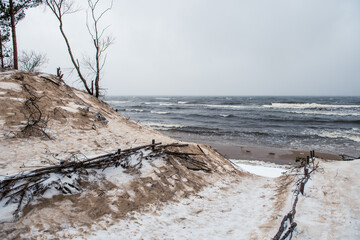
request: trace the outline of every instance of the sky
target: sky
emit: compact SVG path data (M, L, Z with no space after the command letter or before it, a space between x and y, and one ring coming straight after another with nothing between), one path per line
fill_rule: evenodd
M115 0L111 11L106 14L101 23L103 28L109 26L106 32L116 39L107 52L107 60L100 84L106 95L288 95L345 95L360 96L360 0L354 0L182 0ZM81 88L75 73L70 75L72 67L65 43L60 34L57 20L50 10L43 7L27 10L25 19L17 25L18 47L20 52L32 50L47 54L48 62L41 71L55 74L59 65L65 74L66 83ZM64 21L64 27L76 56L81 61L86 55L94 57L94 51L86 26L86 5L82 5L82 10L67 16ZM85 0L76 0L77 4L85 4ZM109 4L110 0L101 0L104 5Z

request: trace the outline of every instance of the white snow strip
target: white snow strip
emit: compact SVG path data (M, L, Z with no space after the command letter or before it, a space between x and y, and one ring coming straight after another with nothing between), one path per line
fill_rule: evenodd
M281 166L271 163L267 163L258 161L238 160L231 160L235 165L237 167L243 170L256 175L266 177L275 178L281 176L288 171L282 166Z
M22 102L26 100L21 98L7 97L0 97L0 100L6 100L17 101Z
M78 109L83 109L87 108L87 106L75 104L74 102L71 102L66 105L68 106L61 106L59 107L69 112L76 113L80 110Z
M53 76L53 75L45 73L41 73L37 75L40 77L45 77L52 78Z
M278 168L274 168L268 167L258 166L243 164L237 164L238 167L241 168L241 169L253 174L265 177L275 178L283 175L287 171L284 169Z
M69 112L76 113L78 112L78 110L73 108L73 107L60 106L60 108L61 108Z
M0 84L0 88L3 89L17 91L22 91L22 89L21 85L17 84L19 83L9 82L2 82L1 80Z

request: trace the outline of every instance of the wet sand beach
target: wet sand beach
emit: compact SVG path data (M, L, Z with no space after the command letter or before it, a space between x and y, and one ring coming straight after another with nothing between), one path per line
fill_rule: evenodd
M214 148L228 159L249 160L259 160L283 165L288 164L294 164L297 157L305 157L309 155L309 151L294 150L282 148L269 147L255 146L240 146L242 145L234 146L228 145L212 144L211 146ZM329 160L340 160L341 158L340 156L328 153L314 152L317 157Z

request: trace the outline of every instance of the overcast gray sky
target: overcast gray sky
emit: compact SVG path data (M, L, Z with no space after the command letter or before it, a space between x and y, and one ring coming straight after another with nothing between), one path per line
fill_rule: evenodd
M104 26L111 24L107 31L115 37L115 43L109 48L107 61L101 86L107 89L107 95L353 95L360 96L360 0L190 0L115 0L113 8L104 20ZM49 62L43 70L54 74L59 65L66 74L72 66L63 40L58 29L58 23L50 11L41 7L27 11L26 19L17 24L19 50L33 50L47 54ZM67 17L64 28L79 58L85 54L94 54L85 24L86 12L80 12ZM67 78L68 83L73 83L75 75Z

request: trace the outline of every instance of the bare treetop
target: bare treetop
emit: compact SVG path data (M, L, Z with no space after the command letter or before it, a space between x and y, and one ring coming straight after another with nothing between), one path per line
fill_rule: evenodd
M71 60L78 74L79 79L83 84L86 91L90 94L98 98L100 95L100 88L99 83L102 71L106 61L106 54L104 57L104 54L108 47L112 44L113 40L110 36L104 36L104 33L108 27L101 29L98 24L106 13L111 10L114 1L111 1L110 7L109 7L102 11L98 12L97 10L100 0L89 0L87 1L90 14L90 22L88 11L87 13L86 26L91 37L95 51L95 57L92 61L89 57L84 63L86 68L90 70L90 77L81 69L81 65L78 59L74 55L68 38L63 29L63 16L69 14L80 11L74 7L74 1L70 0L46 0L46 3L59 21L59 28L67 46L68 52Z

